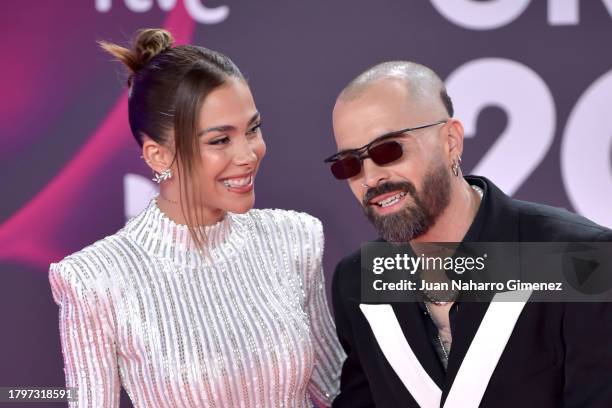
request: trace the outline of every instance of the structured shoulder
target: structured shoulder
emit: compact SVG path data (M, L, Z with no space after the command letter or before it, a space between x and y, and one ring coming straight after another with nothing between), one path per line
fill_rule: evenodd
M109 276L108 272L116 266L113 254L117 252L117 245L120 241L124 241L128 238L120 232L106 237L76 252L69 255L57 262L51 264L49 268L50 279L52 284L58 280L76 287L92 289L104 276Z
M360 268L362 251L370 246L380 245L385 242L379 238L379 239L365 243L364 246L357 249L348 255L342 258L338 263L336 269L338 271L358 269Z
M361 247L343 258L337 263L333 276L332 286L334 290L343 297L350 293L354 295L360 290L360 276L361 254Z
M598 224L580 215L571 212L564 209L541 204L524 201L515 200L518 205L521 222L524 238L529 239L537 239L539 234L541 234L551 240L562 241L608 241L612 240L612 230Z
M365 244L340 260L337 264L334 273L332 286L344 296L351 296L356 297L360 296L361 268L361 256L364 249L367 251L368 247L381 245L384 241L380 238Z
M321 221L317 218L307 213L290 210L276 209L254 209L249 211L249 215L257 225L267 228L284 230L293 229L300 233L309 235L313 234L318 236L322 234L323 227Z
M262 241L274 246L276 251L280 251L296 262L293 264L298 268L306 286L310 287L310 282L320 281L322 273L321 267L324 249L324 237L321 221L306 213L289 210L270 209L250 210L248 215L252 217L256 236Z
M337 270L341 270L357 268L360 264L361 256L361 249L359 249L344 257L338 262L337 266Z

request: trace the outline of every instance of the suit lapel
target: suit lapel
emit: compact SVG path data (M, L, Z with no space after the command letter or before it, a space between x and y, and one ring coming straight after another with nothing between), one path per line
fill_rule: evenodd
M489 306L455 376L443 406L445 408L477 408L485 392L491 377L504 350L527 300L531 294L531 290L521 292L512 292L498 293Z
M430 377L437 385L442 390L445 385L445 373L438 356L432 345L423 321L423 313L417 303L413 302L393 303L392 307L406 340L416 355L419 362Z
M520 242L518 208L511 198L507 196L489 180L483 177L466 176L466 180L471 184L479 185L486 191L479 210L484 214L480 221L480 225L472 225L465 238L464 242ZM459 305L460 309L457 315L456 327L453 327L453 342L446 374L446 381L442 398L445 402L470 346L490 306L490 302L464 302Z
M444 408L478 408L493 373L510 337L531 291L498 293L490 304L473 303L485 306L472 311L479 313L484 309L485 313L481 320L475 320L477 328L461 360L457 357L453 358L454 349L451 353L449 364L449 374L453 362L452 378L448 378L443 399L442 391L423 366L422 361L427 364L427 360L417 358L418 352L411 347L392 307L384 304L363 304L359 306L370 326L378 344L389 364L421 408L439 408L441 401ZM418 345L421 339L413 337ZM460 349L455 355L459 356Z
M442 400L445 400L470 345L489 307L489 303L477 302L466 302L458 305L459 309L457 312L456 323L453 328L453 338L451 350L448 363Z
M478 407L493 372L526 302L498 302L496 298L494 303L474 302L461 303L453 333L453 343L445 377L421 321L418 305L409 303L391 306L382 304L378 305L361 304L360 308L368 321L376 339L388 362L411 394L422 408L440 407L440 401L445 408L468 407ZM474 225L465 237L465 242L516 242L520 241L518 206L486 178L465 177L472 184L478 184L485 187L484 216L479 225ZM502 293L495 296L507 295Z
M531 292L527 292L509 292L497 294L491 304L481 304L485 308L472 310L476 313L487 310L481 320L476 320L477 328L460 362L458 357L452 358L453 351L449 363L449 375L452 361L454 371L447 381L444 398L440 388L426 370L417 355L407 340L393 309L389 304L361 304L360 308L367 320L378 344L389 364L421 408L439 408L441 403L444 408L478 408L492 375L511 335L518 319ZM416 338L417 345L421 340Z
M422 366L405 337L392 307L387 304L361 304L360 308L369 323L376 340L387 361L415 400L421 408L438 408L442 392Z

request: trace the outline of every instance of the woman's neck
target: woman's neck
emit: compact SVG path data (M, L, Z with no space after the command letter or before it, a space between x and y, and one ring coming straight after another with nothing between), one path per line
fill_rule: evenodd
M170 195L166 189L161 188L157 201L157 205L161 212L163 213L171 220L175 223L181 225L187 225L187 219L184 215L183 210L192 212L192 219L197 220L196 214L200 210L203 217L201 221L201 226L207 226L215 224L225 217L225 211L219 209L213 210L209 208L193 208L189 209L186 205L181 205L181 201L177 194L175 195Z

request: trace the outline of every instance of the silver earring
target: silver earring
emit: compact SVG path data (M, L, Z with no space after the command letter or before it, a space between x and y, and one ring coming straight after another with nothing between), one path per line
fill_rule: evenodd
M159 173L155 173L154 177L152 180L159 184L163 181L170 179L172 176L172 172L170 168L168 168Z
M460 166L461 161L461 157L459 156L458 155L457 160L453 161L451 168L454 175L455 176L459 176Z

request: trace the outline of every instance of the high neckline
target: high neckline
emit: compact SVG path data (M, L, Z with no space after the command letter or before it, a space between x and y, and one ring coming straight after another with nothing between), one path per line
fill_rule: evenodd
M223 262L238 255L245 244L245 239L248 232L248 216L228 213L219 221L212 225L202 227L206 238L203 252L198 248L192 238L186 225L176 223L160 210L157 204L157 197L154 197L143 212L129 221L124 229L132 238L148 252L158 257L170 260L175 263L190 266Z

